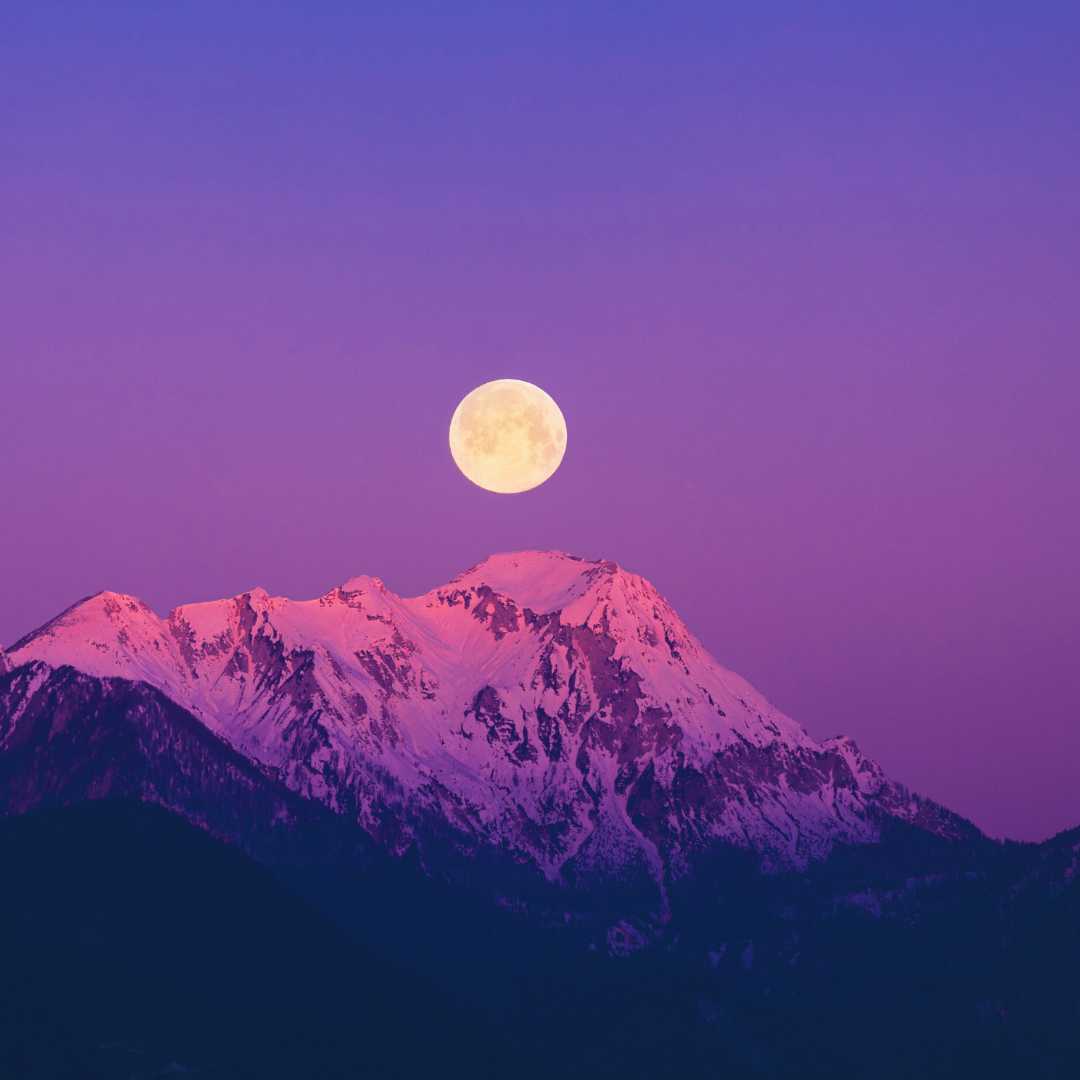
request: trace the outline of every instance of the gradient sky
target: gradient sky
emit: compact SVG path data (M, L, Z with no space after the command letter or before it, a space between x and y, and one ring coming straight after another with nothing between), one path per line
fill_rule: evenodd
M1080 822L1080 8L1074 3L318 3L35 3L0 5L0 447L5 481L0 536L0 640L7 644L80 596L104 587L137 594L159 609L254 586L305 598L364 571L405 595L424 591L493 551L547 546L614 560L651 578L713 652L819 737L847 731L896 777L1002 835L1036 839ZM570 426L567 458L553 481L525 496L490 496L459 477L446 448L448 418L466 390L496 376L527 378L556 396Z

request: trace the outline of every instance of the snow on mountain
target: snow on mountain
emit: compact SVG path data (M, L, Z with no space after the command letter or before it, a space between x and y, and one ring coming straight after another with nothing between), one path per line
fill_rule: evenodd
M696 860L721 841L751 849L773 866L798 866L827 854L834 844L875 840L883 817L902 819L945 836L967 835L974 827L892 782L846 738L817 743L746 682L714 661L648 581L609 562L591 562L551 551L495 555L426 595L398 597L376 578L358 577L314 600L294 601L254 589L227 600L184 605L162 619L136 598L104 592L80 602L8 650L12 666L34 661L102 677L120 676L150 683L295 791L358 820L378 842L395 851L447 842L464 851L491 848L539 868L552 881L581 886L612 877L656 883L690 872Z
M165 805L215 834L258 854L275 854L289 849L298 828L326 848L340 821L319 805L297 796L211 732L195 718L148 683L112 678L96 678L67 667L55 669L33 660L0 677L0 815L101 798L124 798Z

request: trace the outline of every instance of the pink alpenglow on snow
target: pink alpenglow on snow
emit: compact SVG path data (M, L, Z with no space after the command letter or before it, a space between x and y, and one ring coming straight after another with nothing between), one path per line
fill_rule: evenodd
M10 649L10 665L71 666L89 675L140 680L157 688L244 755L278 774L294 791L354 817L391 851L424 841L433 823L458 835L461 845L489 844L529 862L554 882L635 871L657 883L687 871L718 840L749 849L771 866L800 866L826 855L836 843L874 841L887 820L902 820L945 836L974 835L973 825L891 781L845 737L817 742L744 680L716 662L649 582L611 562L591 562L556 552L530 551L493 556L440 587L413 598L398 597L374 577L357 577L315 599L296 601L253 589L230 599L184 605L161 617L136 598L104 591L75 605Z

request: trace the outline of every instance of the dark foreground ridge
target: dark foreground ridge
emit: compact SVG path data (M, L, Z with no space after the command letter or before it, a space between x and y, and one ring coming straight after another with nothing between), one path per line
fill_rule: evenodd
M567 939L512 920L474 918L407 874L367 881L272 872L158 807L123 801L36 812L0 821L0 860L6 885L0 896L0 1063L11 1078L196 1076L207 1077L654 1077L1063 1077L1076 1075L1080 997L1074 975L1080 958L1080 892L1072 875L1080 831L1036 848L1003 848L990 860L981 852L902 898L903 917L876 917L864 909L826 910L856 876L872 896L913 858L943 864L943 851L918 851L920 836L890 869L876 853L861 866L857 853L798 878L763 878L734 862L724 867L728 899L723 911L685 912L686 939L676 946L617 959L569 946ZM411 926L446 935L445 948L400 949L408 964L389 961ZM405 914L387 918L397 896Z

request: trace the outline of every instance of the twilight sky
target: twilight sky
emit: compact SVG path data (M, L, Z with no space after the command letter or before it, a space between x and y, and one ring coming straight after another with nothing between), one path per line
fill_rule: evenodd
M1001 835L1036 839L1080 822L1080 56L1080 8L1074 3L408 3L35 3L0 5L0 441L5 483L0 535L0 641L6 645L77 598L104 587L137 594L158 610L255 586L304 598L363 571L405 595L424 591L493 551L542 546L613 559L651 578L713 652L819 737L847 731L892 774ZM569 423L568 455L555 479L528 495L491 496L461 478L446 449L448 418L466 390L495 377L527 378L555 396Z

